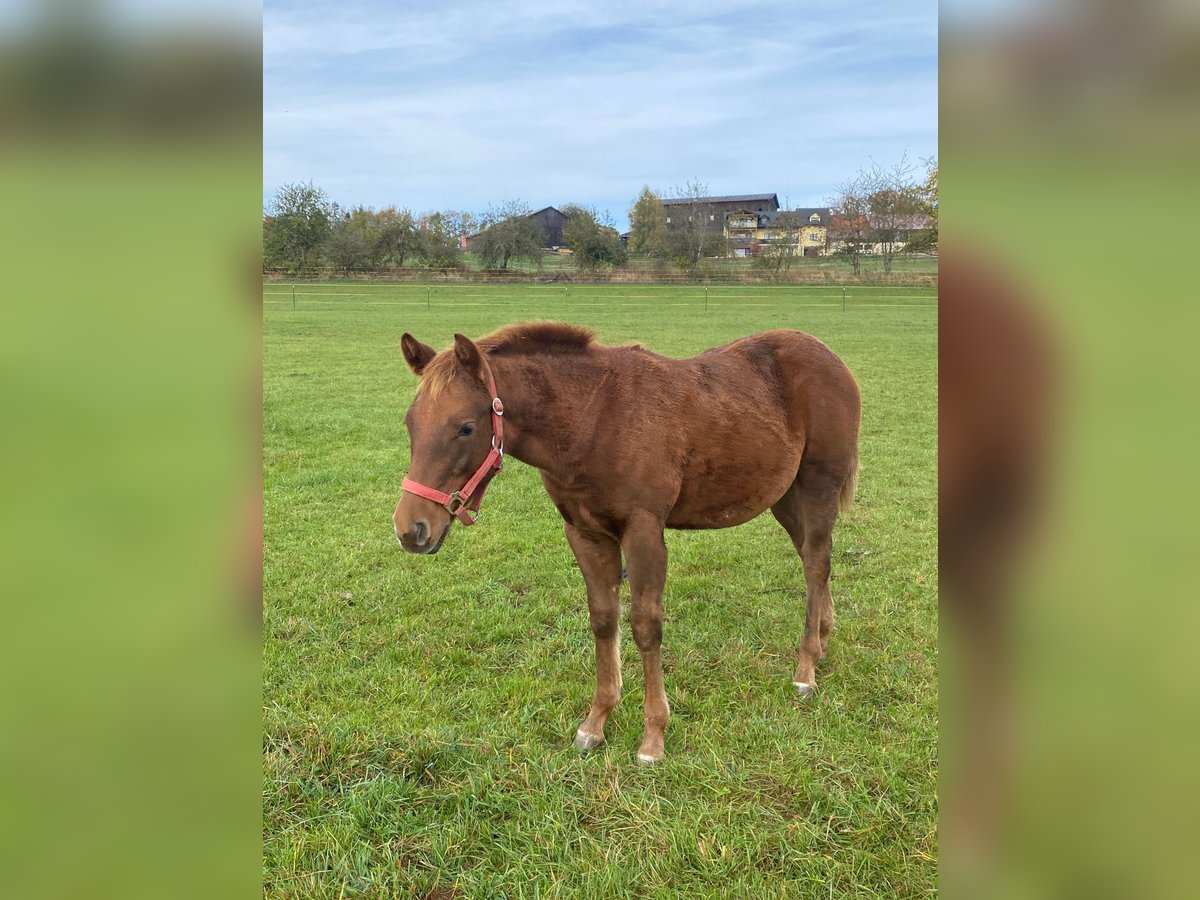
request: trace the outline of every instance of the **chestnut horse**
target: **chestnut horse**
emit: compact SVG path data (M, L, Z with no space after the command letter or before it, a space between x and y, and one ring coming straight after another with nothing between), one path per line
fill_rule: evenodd
M686 360L669 359L636 346L600 346L590 331L561 323L513 324L476 342L456 333L454 347L440 353L405 333L400 344L408 365L421 380L405 419L411 442L411 466L392 522L405 551L434 554L441 546L455 517L468 525L505 452L539 469L545 488L561 514L566 535L586 583L590 622L595 637L596 687L589 714L576 733L575 745L584 751L603 743L606 720L618 700L622 683L618 635L622 553L629 574L632 634L642 657L645 689L643 738L637 760L652 764L662 759L669 708L661 673L662 596L668 568L663 529L720 528L744 523L770 508L801 556L807 584L806 620L793 682L801 696L816 689L815 664L825 655L835 615L828 585L833 528L839 511L852 503L857 474L860 395L846 364L820 340L798 331L780 330L746 337Z

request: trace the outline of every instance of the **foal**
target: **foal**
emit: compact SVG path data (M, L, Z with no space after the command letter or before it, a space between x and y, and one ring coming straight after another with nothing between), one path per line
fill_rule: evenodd
M719 528L745 523L768 508L789 534L802 559L807 583L806 622L793 681L801 696L816 689L815 665L825 655L834 614L828 583L834 522L853 499L858 462L859 390L846 365L822 342L802 332L781 330L746 337L687 360L665 358L636 346L609 347L597 344L591 331L564 324L537 323L510 326L476 342L456 333L453 348L439 353L405 333L401 341L404 358L421 382L405 418L411 441L411 467L392 521L403 549L419 554L438 551L455 516L468 525L505 452L539 469L545 488L558 509L587 588L590 621L595 640L597 682L592 705L574 740L580 750L598 746L621 689L618 625L623 553L630 581L632 634L642 657L645 687L644 731L637 759L646 764L661 760L669 710L661 670L662 596L668 564L663 529Z

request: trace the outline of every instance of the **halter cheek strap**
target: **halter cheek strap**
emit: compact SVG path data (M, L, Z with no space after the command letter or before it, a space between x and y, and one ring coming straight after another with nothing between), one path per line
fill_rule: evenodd
M491 370L484 359L485 374L491 399L490 417L493 435L492 447L484 460L462 488L449 494L405 478L402 483L402 490L432 501L442 506L466 526L474 524L485 492L492 478L501 470L503 462L503 424L504 406L498 395Z

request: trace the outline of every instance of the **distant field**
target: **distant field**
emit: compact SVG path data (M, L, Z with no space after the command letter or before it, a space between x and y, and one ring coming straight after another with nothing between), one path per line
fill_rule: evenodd
M267 897L918 897L937 893L937 308L929 289L850 287L810 287L709 287L654 286L308 284L298 287L264 286L265 649L264 654L264 877ZM738 529L670 533L663 658L672 713L663 765L645 770L633 762L641 733L641 665L626 627L623 643L625 695L609 722L607 746L581 757L570 741L592 698L592 643L583 584L536 471L512 460L490 489L480 525L454 531L437 557L405 556L394 541L390 520L409 455L402 417L416 385L397 348L404 330L440 348L458 331L475 336L528 319L559 319L594 327L604 342L642 341L651 350L682 357L755 331L792 326L819 336L844 358L860 381L864 406L858 497L835 531L832 588L838 616L816 697L798 701L790 682L804 617L802 566L785 533L768 513Z

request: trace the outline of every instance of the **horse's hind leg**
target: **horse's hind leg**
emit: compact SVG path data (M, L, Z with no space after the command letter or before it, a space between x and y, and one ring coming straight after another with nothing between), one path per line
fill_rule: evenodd
M667 571L667 552L663 537L663 523L648 517L628 521L621 543L628 565L631 600L630 620L635 641L642 656L644 683L644 722L643 739L637 754L639 763L652 764L662 761L664 754L664 734L669 718L669 705L664 688L661 658L663 615L662 597Z
M793 681L798 693L805 696L816 688L815 670L817 662L825 655L834 619L833 605L828 583L832 548L832 531L838 512L838 492L841 480L827 478L817 471L802 469L801 475L788 491L772 508L772 513L788 532L803 561L807 590L806 619Z
M622 573L620 547L614 539L586 534L565 523L565 533L578 562L587 587L590 622L595 640L596 672L596 686L589 714L576 733L574 744L580 750L592 749L605 741L604 729L609 715L619 699L622 685L619 640L619 620L620 616L619 593Z

